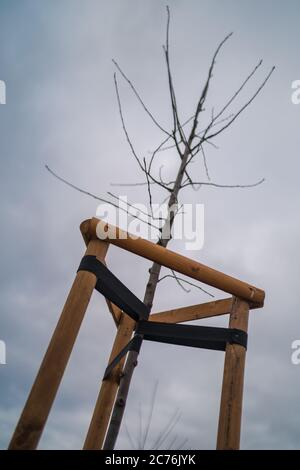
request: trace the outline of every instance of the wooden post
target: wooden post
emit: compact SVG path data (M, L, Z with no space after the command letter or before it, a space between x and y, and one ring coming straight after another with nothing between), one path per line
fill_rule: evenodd
M90 272L84 271L79 271L76 276L57 325L37 375L10 443L9 448L14 450L21 449L35 449L37 446L54 400L69 358L91 296L96 283L96 276ZM104 260L108 248L108 244L99 240L90 242L85 254L90 255L96 255L100 261Z
M102 448L112 410L119 385L120 377L123 367L125 359L125 356L113 370L108 378L102 382L100 390L90 425L83 448L85 450L99 450ZM129 341L131 338L136 323L127 315L123 313L121 317L109 360L109 364Z
M239 450L240 438L242 408L244 373L246 350L243 346L236 344L228 344L226 349L225 356L224 370L221 399L219 421L217 443L217 450ZM247 332L248 328L249 306L247 302L234 297L232 310L230 315L229 328L237 328Z

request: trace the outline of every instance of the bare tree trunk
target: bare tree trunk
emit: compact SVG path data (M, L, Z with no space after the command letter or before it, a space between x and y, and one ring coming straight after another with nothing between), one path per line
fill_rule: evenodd
M122 375L108 430L103 449L108 450L114 449L121 425L134 369L138 361L138 352L134 351L129 351ZM174 186L168 202L168 214L167 219L162 230L162 236L158 242L161 246L166 247L171 238L171 231L176 213L178 194L180 190L188 158L190 154L190 145L193 139L194 131L193 128L190 137L185 149L184 153ZM161 265L154 263L149 271L150 273L145 292L144 301L151 311L161 269Z

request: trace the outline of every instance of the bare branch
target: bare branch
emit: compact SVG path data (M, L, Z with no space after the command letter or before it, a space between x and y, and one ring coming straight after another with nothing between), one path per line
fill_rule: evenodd
M210 127L211 128L216 127L222 123L227 121L234 116L234 113L231 113L231 114L224 118L216 122L214 117L209 125ZM208 125L207 127L197 132L199 133L195 134L195 137L200 139L200 140L204 137L200 135L207 131ZM212 123L213 121L213 125Z
M268 80L276 67L273 67L268 75L260 87L256 91L256 92L246 104L240 109L238 113L232 114L225 118L219 121L217 121L225 111L240 93L244 88L248 82L254 75L262 64L262 60L260 60L243 82L239 88L215 116L212 110L212 117L211 121L206 128L199 132L197 136L201 141L192 149L193 151L197 149L205 142L212 144L212 143L209 139L213 138L223 131L232 124L235 120L251 103L256 97L265 85ZM225 121L227 121L230 119L226 126L224 126L216 132L207 137L209 130Z
M184 292L189 293L190 291L190 289L185 288L181 280L182 279L177 276L175 271L171 269L172 275L173 276L169 275L170 277L175 279L177 283L184 291ZM161 280L164 278L159 279Z
M265 178L263 178L261 179L255 183L242 185L240 184L230 185L220 184L209 182L193 182L194 185L207 186L215 187L220 188L233 188L231 189L238 188L250 188L255 187L261 184L265 181ZM190 183L186 183L181 186L181 189L190 185Z
M115 187L131 187L146 186L148 184L147 181L146 182L142 182L128 183L110 183L110 186ZM152 185L156 183L154 181L151 181L148 183Z
M162 144L160 144L159 148L160 149L156 151L158 152L162 152L166 150L169 150L173 148L176 148L176 144L173 144L164 148L162 148ZM185 121L182 125L182 127L184 127L190 122L194 119L194 115L193 115ZM171 134L168 138L167 137L163 143L164 144L174 136L172 135ZM178 144L181 144L182 142L183 141L179 141ZM152 153L151 151L150 153Z
M168 449L171 450L172 450L173 445L174 445L174 449L176 449L175 444L176 441L178 437L178 435L176 435L172 438L171 439L168 445Z
M219 130L217 132L213 133L206 137L205 138L204 140L208 140L214 138L230 126L238 117L254 100L264 87L270 78L273 73L275 69L274 65L271 70L266 77L262 83L258 88L254 94L252 96L240 109L228 123Z
M182 284L183 282L187 284L200 290L211 297L213 297L215 296L204 289L200 286L189 281L185 279L178 277L174 271L172 270L173 275L165 275L158 280L158 282L160 282L167 278L170 278L175 279L179 286L187 293L191 292L190 291L190 289L185 288Z
M158 449L159 447L169 435L172 430L179 420L181 416L181 414L177 408L167 424L159 434L154 444L153 445L152 449Z
M145 428L145 432L142 441L142 449L144 449L146 444L147 439L149 432L150 427L151 425L154 408L155 402L158 386L158 381L156 380L153 393L152 396L149 415L147 422L147 424Z
M125 425L125 430L127 437L128 438L132 448L135 450L136 449L138 449L138 446L136 446L132 438L131 434L128 429L127 424L126 422Z
M205 141L205 143L211 145L214 149L218 150L221 148L214 143L215 142L209 141Z
M155 157L159 151L160 151L163 146L170 138L169 136L168 138L167 138L159 144L159 145L152 153L152 155L149 163L148 170L150 173L151 171L152 165Z
M117 78L116 79L116 74L114 74L114 80L117 98L120 116L124 133L125 133L126 138L129 145L132 153L138 164L141 170L142 170L146 177L146 179L151 178L152 182L157 184L166 190L170 192L170 188L169 188L164 185L150 174L148 170L146 175L146 173L145 169L140 160L134 148L126 128L124 119L122 109L119 92Z
M212 127L217 124L216 122L235 99L240 93L244 88L248 82L253 76L261 65L263 61L261 59L259 62L250 73L246 78L238 89L233 95L219 112L214 117L211 122L212 125L209 127Z
M159 129L170 137L171 137L170 133L163 128L154 117L153 115L146 106L141 97L137 91L135 87L128 77L125 74L117 62L113 58L112 61L122 76L126 81L129 85L135 95L142 106L145 112L146 112L153 122Z
M192 185L197 186L195 185L204 186L210 186L220 188L250 188L255 187L261 184L265 181L265 178L263 178L258 181L254 183L241 185L241 184L228 185L226 184L219 184L211 182L199 181L193 181ZM137 183L112 184L110 185L117 186L144 186L148 183L143 182L139 182ZM181 189L182 189L188 186L192 186L190 182L186 182L181 185ZM164 184L166 184L170 185L174 184L174 180ZM150 181L150 184L154 184L153 182L151 183Z
M149 214L141 209L138 209L132 204L127 201L121 201L123 202L130 208L131 208L138 211L140 213L148 217L149 217ZM112 197L116 199L118 199L118 196L109 191L108 190L107 194ZM153 220L162 221L165 219L161 217L153 217L152 216ZM131 215L134 215L132 214L128 213Z
M188 438L185 438L181 443L177 445L178 450L182 450L187 442L188 442Z
M223 46L232 35L233 33L231 32L221 41L216 50L213 56L211 64L209 70L207 79L201 94L197 105L195 114L194 131L195 131L198 123L197 120L200 113L203 109L203 105L206 99L211 79L213 75L213 71L216 59L220 51Z
M188 141L185 139L183 139L186 146L186 150L191 157L187 159L184 170L185 172L187 166L195 155L191 146L191 145L196 134L198 123L199 114L203 111L203 106L205 102L207 95L211 79L213 75L213 71L216 59L222 47L232 35L234 33L230 33L224 38L218 46L213 56L211 64L209 70L207 79L203 89L196 107L196 110L192 127ZM193 182L190 180L189 182L191 186L193 186ZM212 111L212 120L213 118L213 109Z
M139 434L138 439L139 449L142 449L142 432L143 426L142 413L141 402L139 402Z
M176 148L179 155L182 160L183 156L179 146L182 141L177 141L176 137L173 136L175 135L171 135L168 137L162 142L159 145L152 153L152 154L148 168L148 172L151 173L152 166L155 156L160 152L167 149ZM170 138L173 138L174 144L163 149L163 145L167 142L168 142ZM195 116L192 116L183 123L182 126L183 127L191 121L194 117ZM186 176L187 175L189 181L192 182L191 178L188 173L186 169L185 171Z
M203 158L203 161L206 173L207 178L210 182L211 179L209 173L206 157L206 155L202 144L201 146L200 146Z
M146 160L145 158L143 159L144 163L145 172L147 183L147 187L149 199L149 201L151 213L152 219L154 216L152 209L152 198L151 187L149 178L148 173Z
M132 153L142 171L144 171L140 160L134 148L126 128L124 119L120 97L116 73L114 75L114 81L117 99L119 112L121 120L123 130L126 137L126 139L130 147Z
M160 228L154 225L150 222L140 218L136 215L132 214L127 210L114 203L113 202L98 196L77 186L56 174L48 165L45 165L45 167L49 173L53 175L57 179L73 189L92 198L104 203L109 204L116 208L121 210L128 214L132 217L137 219L146 224L154 228L160 232ZM131 205L127 203L128 206L132 206Z
M167 5L167 18L166 39L166 43L163 47L163 51L164 50L167 68L168 79L171 102L173 117L173 127L174 125L173 133L173 137L176 144L177 142L176 135L177 129L181 139L185 144L187 141L185 135L180 122L178 114L178 110L175 92L173 84L172 74L171 72L169 56L169 38L170 16L170 11Z

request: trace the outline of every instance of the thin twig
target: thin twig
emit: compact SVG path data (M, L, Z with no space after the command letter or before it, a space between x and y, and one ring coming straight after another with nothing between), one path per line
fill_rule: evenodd
M123 71L119 65L116 60L112 59L112 61L122 76L129 85L135 95L142 106L144 110L149 116L154 123L161 131L165 133L170 137L171 137L170 133L163 128L154 117L153 115L146 106L138 92L133 84Z
M226 184L219 184L211 182L201 181L193 181L193 185L205 186L209 186L219 188L250 188L255 187L261 184L265 181L265 178L263 178L258 181L254 183L250 184L243 184L245 185L239 184L230 185ZM131 183L111 184L114 186L144 186L148 183L142 182L138 182L136 183ZM181 188L184 188L191 185L192 184L188 182L181 185ZM165 184L171 185L174 184L174 181L171 181ZM153 185L154 183L149 182Z
M240 109L228 123L219 130L216 132L211 134L204 139L208 140L217 136L218 135L230 126L238 117L254 100L264 87L270 78L273 73L275 69L274 65L262 83L258 88L254 94L252 96Z
M137 447L139 446L136 446L129 431L126 422L125 424L125 428L126 434L130 442L131 446L134 450L139 448Z
M152 449L158 449L159 447L172 430L177 423L181 416L181 414L177 408L167 424L160 433L158 437L154 443L152 447Z
M144 215L149 218L149 213L146 212L139 208L138 210L133 204L132 204L127 201L122 200L122 202L125 202L128 207L133 209ZM112 197L116 199L119 199L119 197L111 192L108 191L107 194ZM163 221L166 220L162 217L154 217L153 215L152 219L155 220L159 221ZM132 215L131 213L130 215Z
M207 162L206 155L204 150L203 145L200 146L203 158L204 168L205 166L206 175L208 180L211 181L211 179L209 173Z
M246 78L238 89L223 107L214 117L211 122L211 126L209 127L213 127L213 125L217 124L216 122L218 119L225 111L236 98L244 88L248 82L254 75L262 64L263 60L260 60L257 65L253 68L249 75Z
M146 448L145 447L149 432L152 420L153 413L154 409L156 396L158 387L158 380L156 380L153 393L151 402L149 415L144 435L142 441L142 449Z
M178 112L176 97L174 89L172 75L170 66L169 53L169 39L170 17L170 10L168 6L166 7L167 13L167 18L166 39L166 43L163 47L163 51L164 50L167 68L168 79L171 102L173 117L174 126L173 133L173 137L176 145L177 144L176 133L178 129L178 131L181 139L186 145L187 141L179 119Z
M141 402L139 402L139 434L138 439L139 449L142 450L142 432L143 426L142 413Z
M143 172L143 167L139 158L134 148L126 128L124 119L120 97L116 73L114 75L114 80L115 88L117 99L119 112L121 120L123 130L132 153L138 164L142 170Z
M124 132L132 153L140 168L146 176L146 178L149 177L152 181L160 186L166 190L170 192L170 188L169 188L165 186L155 178L149 172L145 173L145 169L142 164L134 148L128 133L125 123L123 115L122 107L120 97L117 79L115 73L114 76L114 81L117 98L118 105L122 126Z
M237 188L250 188L255 187L261 184L265 181L265 178L263 178L261 179L255 183L249 184L243 184L245 185L237 184L231 185L212 183L214 182L194 182L193 184L195 185L208 186L220 188L228 188L232 189ZM184 184L180 187L182 188L186 187L190 185L190 183L185 183L187 184Z
M192 286L193 287L195 287L202 291L208 295L213 298L214 296L214 295L204 289L200 286L193 283L185 279L181 278L174 274L173 270L173 275L165 275L158 280L158 282L160 282L165 279L168 278L170 278L175 279L178 284L182 287L185 292L189 293L190 291L190 290L183 287L180 283L180 282L184 282Z
M96 195L77 186L63 178L57 174L52 170L50 168L47 164L45 167L49 173L53 175L57 179L73 189L92 198L104 203L112 205L112 206L125 212L131 216L152 227L159 231L160 231L160 228L154 225L150 222L140 218L136 215L130 214L131 213L127 210L106 199L103 198Z

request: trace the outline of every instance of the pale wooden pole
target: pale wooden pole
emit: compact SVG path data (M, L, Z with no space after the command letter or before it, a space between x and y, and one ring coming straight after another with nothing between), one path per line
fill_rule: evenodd
M102 381L100 390L95 407L92 418L83 448L85 450L99 450L102 448L115 399L118 389L125 358L125 356L112 371L107 379ZM110 356L109 364L127 344L131 338L135 327L135 322L127 315L123 313L121 317L116 335Z
M57 325L41 365L22 413L10 443L9 449L35 449L37 446L42 433L68 361L75 341L97 280L95 275L86 271L79 271L76 276ZM95 255L100 261L104 260L108 247L108 243L94 240L89 243L85 255Z
M217 443L217 450L238 450L240 445L243 391L246 350L243 346L236 344L228 344L226 348L220 410ZM249 306L247 302L238 298L233 298L233 307L230 315L229 328L236 328L247 332L248 328Z
M150 241L136 236L122 230L97 218L93 218L85 221L81 224L81 230L86 233L84 236L93 239L99 238L128 251L166 267L170 269L211 286L219 289L232 295L246 300L257 307L262 307L264 303L265 292L258 288L214 269Z

